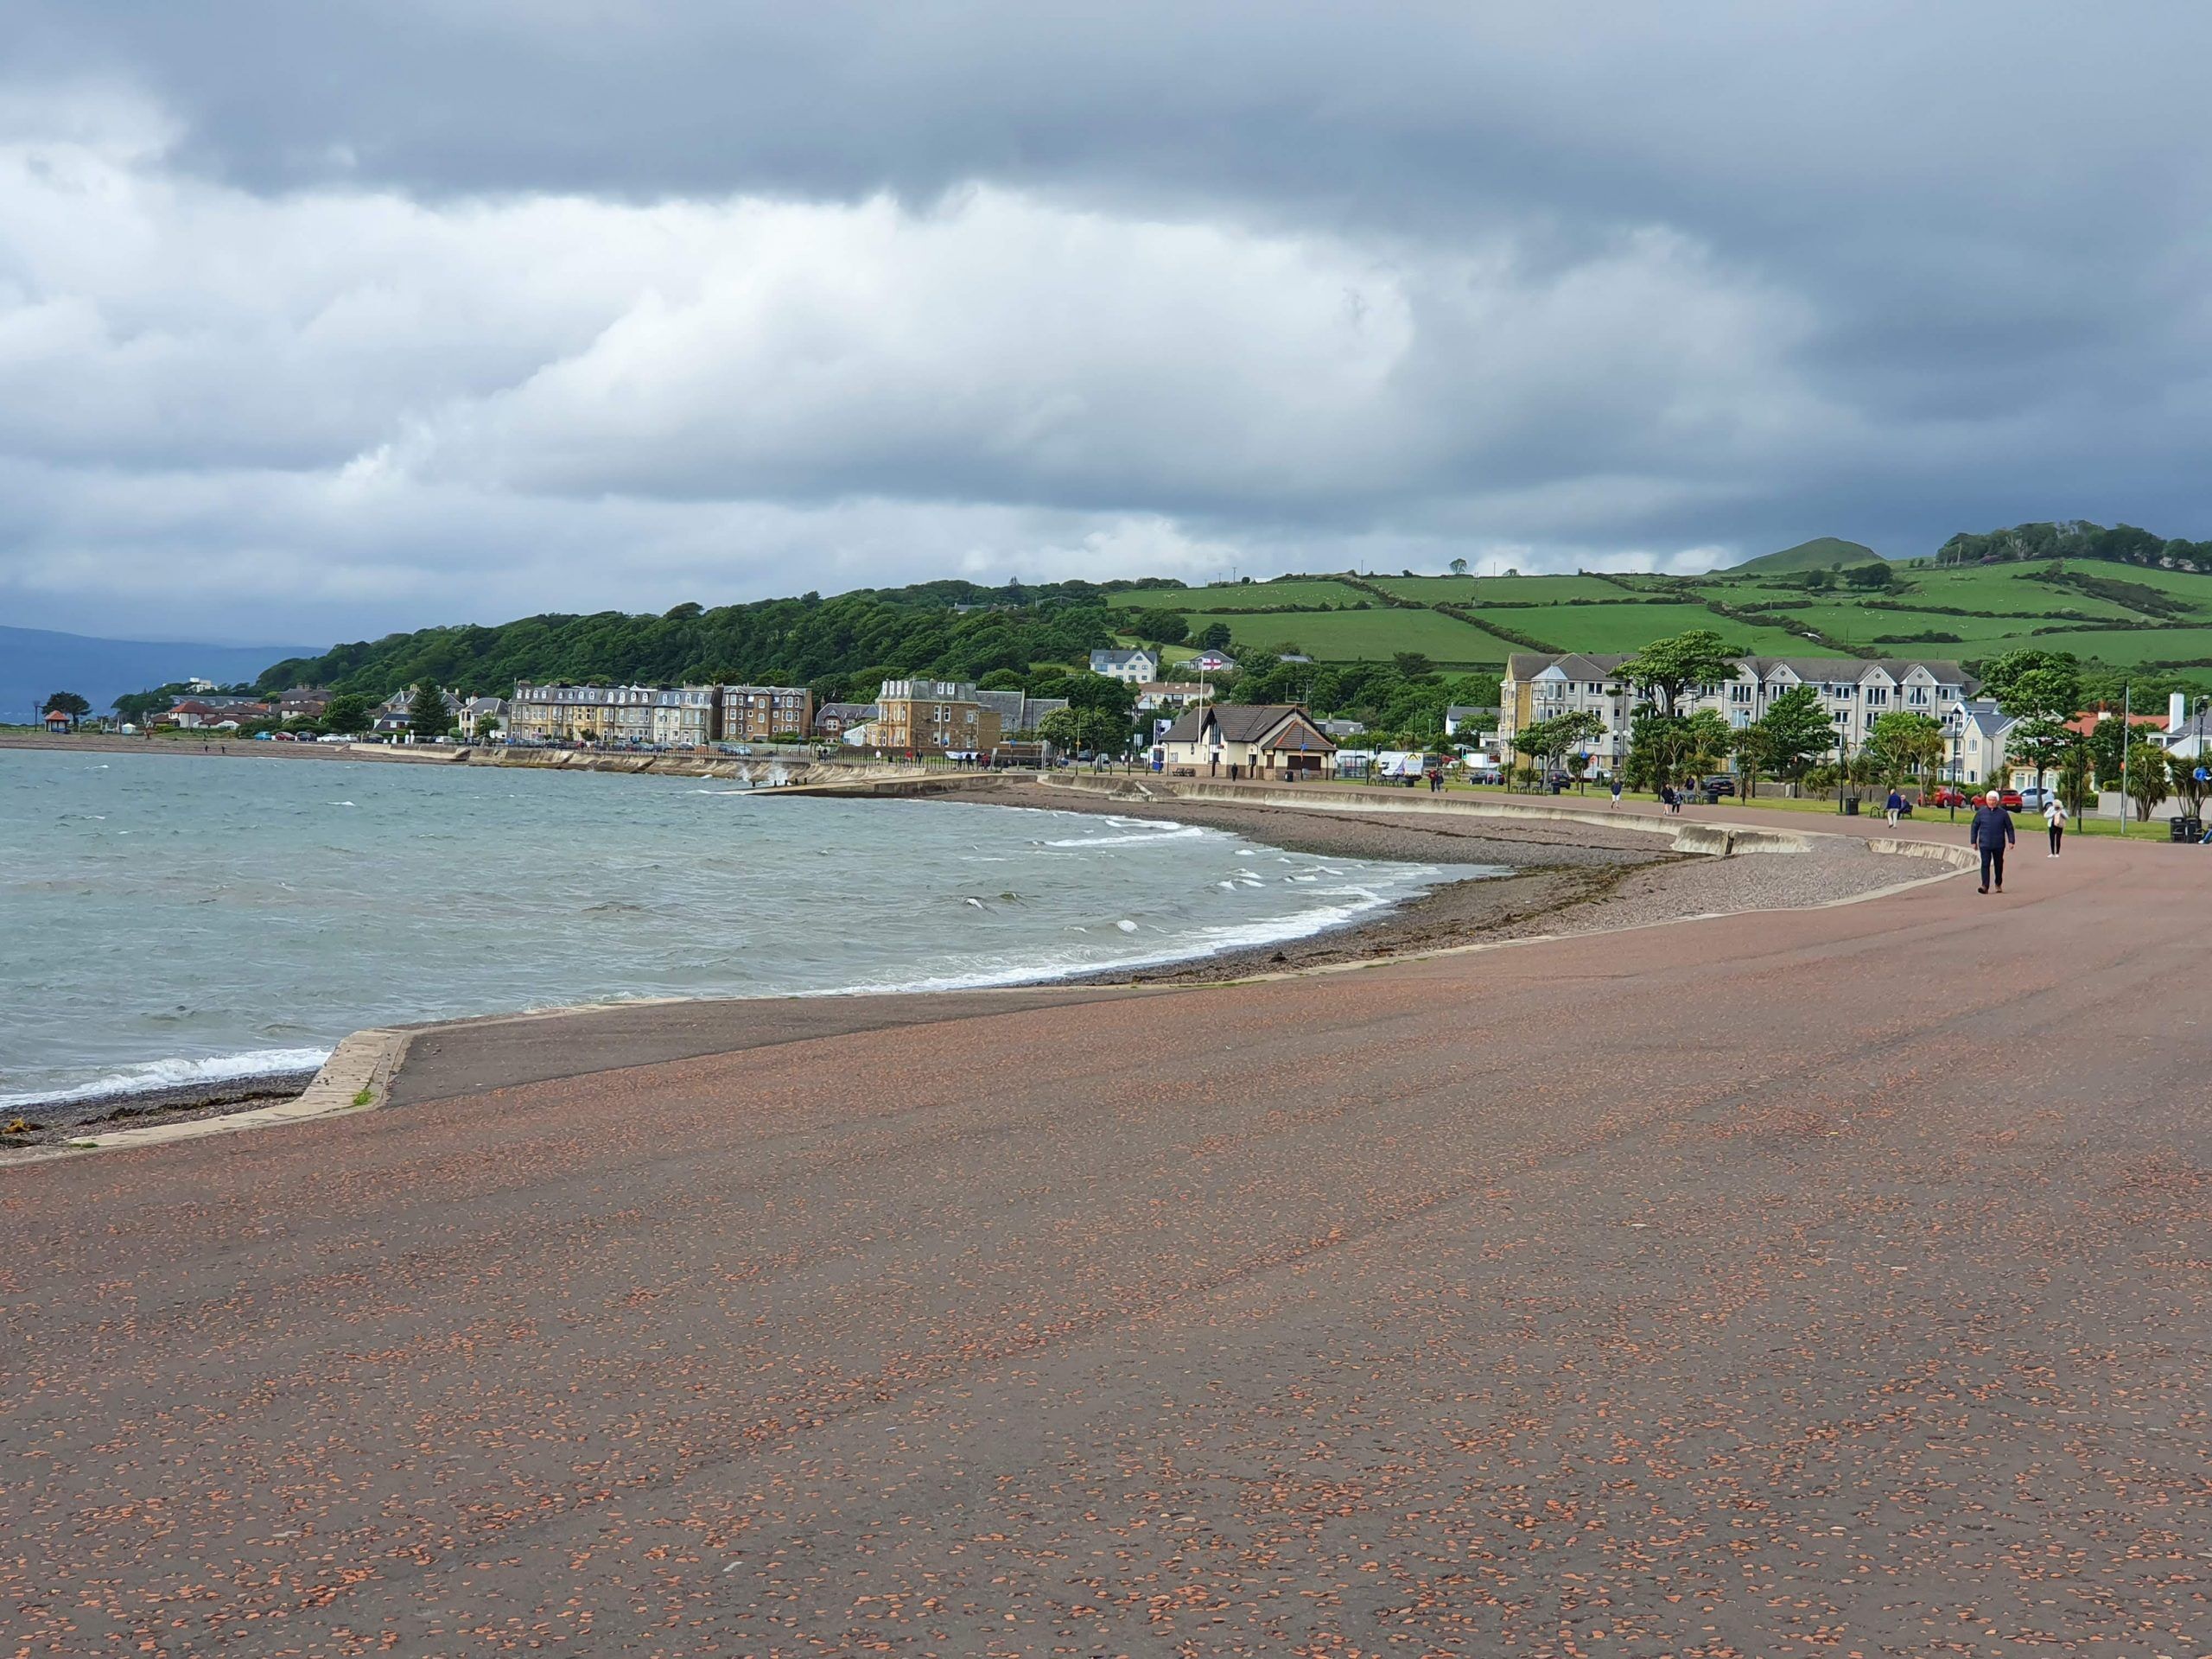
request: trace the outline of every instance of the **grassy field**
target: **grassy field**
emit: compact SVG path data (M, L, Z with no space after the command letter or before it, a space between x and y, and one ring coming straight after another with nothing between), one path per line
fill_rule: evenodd
M1834 648L1802 637L1808 628L1864 655L1941 657L1975 661L2030 645L2060 650L2115 665L2212 659L2212 577L2076 560L2064 567L2074 575L2149 588L2188 607L2180 620L2204 625L2176 629L2169 619L2036 578L2048 563L1942 569L1924 561L1895 565L1904 584L1894 592L1862 595L1846 588L1817 594L1774 576L1715 575L1695 581L1692 594L1734 606L1811 601L1807 608L1774 613L1761 621L1732 621L1686 596L1678 603L1635 603L1615 584L1593 576L1376 577L1376 588L1422 606L1465 605L1486 620L1562 651L1620 654L1692 628L1707 628L1758 655L1834 655ZM1193 631L1218 620L1230 627L1235 649L1293 643L1321 661L1386 660L1398 652L1420 652L1441 664L1495 665L1526 646L1433 610L1385 607L1338 580L1306 576L1159 593L1154 603L1184 611ZM2128 631L2070 627L2061 613L2141 624ZM1870 608L1864 597L1905 606L1921 605L1993 614L1951 615L1938 610ZM1896 637L1929 632L1955 634L1957 642L1900 642ZM1665 587L1660 578L1628 578L1653 593ZM1282 613L1235 614L1282 605L1311 607ZM2212 668L2195 675L2212 687Z
M1317 607L1353 607L1363 601L1373 606L1373 597L1349 586L1328 580L1291 577L1263 582L1225 584L1190 590L1179 597L1170 592L1160 595L1162 605L1242 609L1290 605Z
M1618 586L1595 577L1567 575L1525 577L1373 577L1373 585L1395 596L1414 600L1425 605L1443 602L1475 607L1494 602L1556 603L1564 601L1582 599L1618 601L1628 597Z
M1660 605L1630 602L1614 605L1577 605L1537 610L1517 609L1498 613L1498 620L1519 632L1549 640L1564 649L1598 653L1634 652L1649 641L1696 628L1711 628L1726 640L1756 654L1809 654L1818 648L1783 626L1744 623L1718 615L1698 604Z
M1867 609L1844 602L1786 613L1787 617L1852 646L1887 656L1980 657L2021 642L2028 630L2045 624L2013 618L1990 618ZM1880 637L1923 633L1930 631L1958 635L1961 643L1883 644Z
M1193 634L1217 620L1230 626L1233 650L1290 642L1319 661L1388 661L1395 652L1419 652L1439 664L1503 665L1508 652L1523 648L1440 613L1379 607L1374 610L1252 615L1193 612L1187 618Z
M2071 652L2080 657L2093 658L2120 667L2159 662L2212 663L2212 626L2158 627L2147 626L2134 629L2078 631L2037 636L2029 642L2039 647Z

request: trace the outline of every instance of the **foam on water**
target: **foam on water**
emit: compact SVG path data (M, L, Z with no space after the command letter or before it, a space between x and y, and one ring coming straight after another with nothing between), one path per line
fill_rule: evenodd
M320 1068L332 1051L327 1047L266 1049L194 1058L167 1058L133 1065L63 1090L0 1094L0 1109L63 1103L101 1096L145 1094L187 1085L217 1083Z
M1307 936L1474 870L1309 859L1194 824L988 804L788 798L735 812L716 798L754 792L684 779L356 764L334 799L327 767L134 755L86 770L50 752L0 751L0 885L7 906L0 969L0 1101L16 1104L305 1069L349 1032L371 1026L639 999L787 995L999 985L1146 966Z

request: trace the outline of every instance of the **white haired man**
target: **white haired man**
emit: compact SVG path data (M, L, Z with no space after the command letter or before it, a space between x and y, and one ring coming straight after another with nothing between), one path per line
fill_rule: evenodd
M1997 791L1986 794L1984 804L1977 808L1969 827L1969 842L1980 854L1980 884L1978 893L1990 893L1993 873L1995 891L2002 893L2005 849L2016 842L2015 826Z

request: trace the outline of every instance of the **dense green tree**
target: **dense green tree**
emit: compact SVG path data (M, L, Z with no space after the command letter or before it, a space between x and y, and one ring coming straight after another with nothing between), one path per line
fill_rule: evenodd
M1201 650L1226 650L1232 642L1232 633L1228 623L1217 621L1206 626L1191 642Z
M1593 741L1604 733L1604 720L1592 710L1577 710L1527 724L1516 733L1511 741L1516 753L1540 763L1541 777L1558 768L1561 758L1570 750Z
M2005 714L2018 718L2040 715L2055 716L2062 720L2072 717L2082 708L2083 690L2079 661L2071 654L2035 648L2022 648L2004 653L1982 664L1982 695L1996 701Z
M1942 723L1929 715L1906 710L1893 710L1878 716L1873 724L1870 749L1882 781L1895 784L1909 777L1923 779L1941 762L1947 743Z
M68 717L73 726L92 713L92 707L88 701L77 693L65 690L58 690L50 695L42 706L41 712L43 716L60 713Z
M2018 720L2005 733L2006 753L2036 766L2037 789L2044 787L2046 773L2064 768L2070 754L2083 744L2083 738L2070 729L2065 719L2055 715L2039 712Z
M1182 644L1189 636L1188 620L1181 613L1165 609L1147 609L1135 613L1132 631L1149 642L1169 645Z
M1737 652L1724 645L1719 635L1709 630L1697 629L1654 642L1623 662L1614 672L1637 690L1661 715L1674 715L1679 698L1687 691L1700 685L1724 683L1737 677Z
M374 705L370 698L360 695L342 693L333 696L326 706L321 722L324 731L334 734L350 735L365 731L372 722Z
M444 737L453 728L453 717L449 711L444 692L435 683L426 680L416 686L408 705L408 724L410 731L419 740L432 741Z
M1715 768L1733 747L1735 734L1718 711L1701 708L1685 715L1662 714L1647 705L1637 709L1632 721L1630 750L1624 766L1626 780L1633 787L1657 791L1674 783L1688 780Z
M1811 686L1794 685L1775 698L1757 724L1765 748L1766 764L1778 775L1789 779L1800 778L1808 764L1834 752L1837 728Z
M2137 527L2123 524L2108 528L2084 520L2025 524L1981 534L1958 533L1948 540L1936 555L1939 564L2032 559L2085 558L2198 571L2212 570L2212 543L2164 538Z

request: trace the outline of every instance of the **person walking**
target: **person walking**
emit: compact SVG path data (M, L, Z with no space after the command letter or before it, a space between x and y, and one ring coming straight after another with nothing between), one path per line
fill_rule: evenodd
M1621 778L1616 773L1610 780L1610 802L1609 810L1617 810L1622 801L1624 786Z
M2003 892L2005 850L2017 841L2013 823L1996 791L1987 793L1983 805L1978 807L1969 827L1969 842L1980 855L1980 885L1977 892L1986 894L1991 892L1993 874L1995 892Z
M2063 804L2053 794L2045 808L2043 815L2047 823L2049 841L2049 857L2055 858L2060 856L2062 842L2069 816Z
M1885 802L1885 815L1889 827L1897 827L1905 803L1900 791L1893 785L1890 791Z

